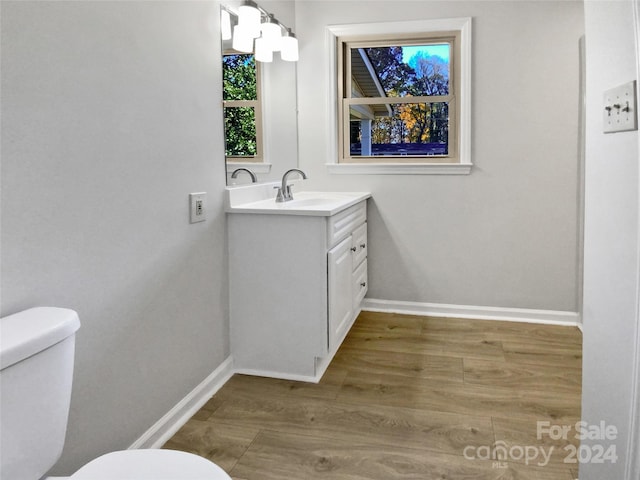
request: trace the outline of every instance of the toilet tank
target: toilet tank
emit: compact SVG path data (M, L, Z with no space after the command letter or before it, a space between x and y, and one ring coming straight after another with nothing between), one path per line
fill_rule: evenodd
M39 307L23 311L0 319L0 452L0 473L3 480L39 480L57 461L61 455L65 439L72 384L74 357L75 333L80 325L78 315L72 310L50 307Z

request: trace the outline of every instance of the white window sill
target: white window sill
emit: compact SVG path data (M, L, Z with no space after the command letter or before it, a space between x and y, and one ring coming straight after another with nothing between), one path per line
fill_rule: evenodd
M330 163L326 165L329 173L334 174L389 174L432 175L467 175L471 173L472 163L458 163L454 164L440 163L426 163L422 164L414 163L395 163L391 164L379 163Z

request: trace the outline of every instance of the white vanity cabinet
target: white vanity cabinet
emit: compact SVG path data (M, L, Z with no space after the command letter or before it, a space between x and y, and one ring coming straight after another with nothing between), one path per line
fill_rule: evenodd
M320 214L288 214L228 213L230 326L231 350L236 371L243 373L309 381L318 381L358 315L367 289L367 248L366 198L332 215Z

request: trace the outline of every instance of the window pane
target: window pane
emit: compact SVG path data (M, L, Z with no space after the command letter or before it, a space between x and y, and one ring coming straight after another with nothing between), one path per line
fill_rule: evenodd
M449 107L444 101L435 103L376 105L352 105L350 112L350 156L425 156L448 155Z
M446 43L412 46L397 46L362 48L351 48L352 97L389 97L449 95L450 44Z
M255 112L253 107L226 107L224 110L225 118L224 117L225 128L226 156L253 156L257 155L257 142L255 120Z
M254 56L250 54L223 55L223 100L257 100L256 77L256 66Z

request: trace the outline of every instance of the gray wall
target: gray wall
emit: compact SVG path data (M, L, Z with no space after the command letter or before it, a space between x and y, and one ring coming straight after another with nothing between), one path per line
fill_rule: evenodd
M296 25L301 46L298 74L299 136L300 166L310 175L310 188L337 190L368 190L374 194L369 220L370 250L369 262L370 298L469 305L577 311L578 225L578 129L579 41L584 25L582 2L501 2L483 1L433 2L399 1L387 2L331 1L301 1L296 3ZM327 134L326 77L321 68L325 54L324 29L326 25L466 16L473 16L473 73L472 158L475 166L470 176L384 175L329 175L326 170Z
M214 370L229 354L226 287L225 230L221 194L225 183L220 102L221 81L218 33L210 30L209 19L218 15L214 2L2 2L2 316L36 305L52 305L77 309L83 326L78 334L73 397L66 448L54 474L67 474L98 454L127 447ZM188 193L208 191L208 221L192 225L188 224Z
M585 6L587 58L586 181L584 308L583 420L596 425L603 421L618 428L619 434L614 443L620 458L616 464L585 464L580 467L580 480L624 479L632 397L632 376L634 372L634 341L637 327L638 259L638 131L604 135L602 131L603 91L637 78L632 2L603 2L587 1ZM595 441L591 443L607 445L611 442Z

